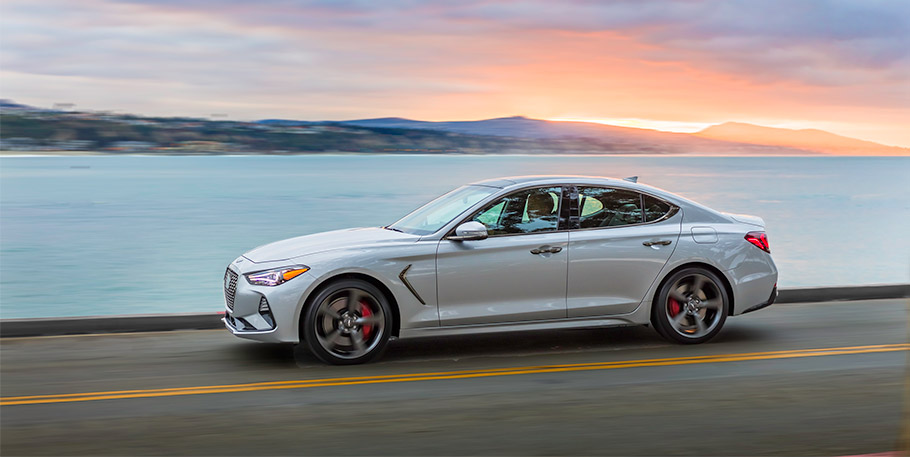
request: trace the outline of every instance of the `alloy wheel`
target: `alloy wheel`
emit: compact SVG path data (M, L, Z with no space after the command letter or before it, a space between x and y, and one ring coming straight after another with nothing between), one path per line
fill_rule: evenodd
M370 293L358 288L348 287L334 292L319 303L313 323L315 327L315 335L319 345L333 356L342 359L358 359L370 353L382 342L386 332L384 311L378 300Z
M701 273L691 273L676 280L670 288L666 298L665 311L672 329L681 336L694 339L703 337L711 333L723 320L724 298L719 286L713 279Z

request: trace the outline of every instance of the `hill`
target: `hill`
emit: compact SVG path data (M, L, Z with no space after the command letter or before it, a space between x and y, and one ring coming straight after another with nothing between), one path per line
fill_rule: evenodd
M699 137L717 140L798 148L825 153L849 155L910 155L910 149L883 145L878 143L851 138L816 129L805 129L799 130L767 127L745 123L733 122L729 122L712 126L694 134Z

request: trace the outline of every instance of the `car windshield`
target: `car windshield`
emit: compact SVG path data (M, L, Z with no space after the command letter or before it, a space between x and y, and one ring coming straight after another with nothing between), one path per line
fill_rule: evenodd
M425 235L434 233L454 218L499 189L483 186L469 185L458 188L439 197L412 212L386 228L416 235Z

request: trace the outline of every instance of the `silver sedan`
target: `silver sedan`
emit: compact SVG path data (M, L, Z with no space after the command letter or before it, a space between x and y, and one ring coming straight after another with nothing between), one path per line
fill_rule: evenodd
M340 230L292 238L256 248L231 262L224 276L226 327L237 336L261 341L303 343L320 359L331 364L351 364L369 361L382 354L390 338L487 332L603 326L652 325L664 338L681 343L701 343L717 335L728 316L746 313L771 305L777 296L777 272L761 217L722 213L674 194L629 180L573 176L533 176L487 180L464 186L442 195L389 226Z

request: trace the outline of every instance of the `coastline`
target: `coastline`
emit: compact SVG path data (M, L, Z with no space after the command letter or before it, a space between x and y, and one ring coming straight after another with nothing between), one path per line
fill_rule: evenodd
M418 153L404 151L400 152L354 152L336 151L314 152L234 152L227 153L215 152L180 153L174 152L126 152L82 151L14 151L0 150L0 158L31 158L52 157L56 158L75 157L256 157L271 156L276 157L299 156L382 156L445 157L632 157L652 158L657 157L705 157L728 158L770 157L779 158L789 157L798 158L845 158L849 157L866 158L885 158L889 157L910 158L910 154L899 155L849 154L828 154L818 153L792 154L751 154L694 152L690 153L605 153L601 152L581 153L542 152L538 153L480 153L458 152Z
M87 334L158 332L184 330L207 330L223 328L221 312L203 313L153 314L21 319L0 319L0 338L9 338ZM772 306L807 303L832 303L848 301L876 300L910 298L910 283L906 284L896 284L843 287L789 288L780 290L778 298Z

